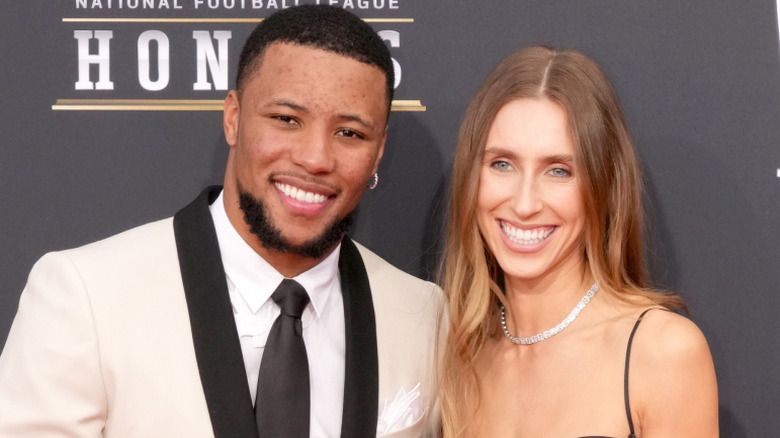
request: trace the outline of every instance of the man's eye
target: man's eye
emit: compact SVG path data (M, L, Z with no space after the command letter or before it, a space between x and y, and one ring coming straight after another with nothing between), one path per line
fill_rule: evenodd
M339 135L343 137L352 138L357 138L361 139L365 138L363 135L356 131L349 129L342 129L337 132L337 135Z
M284 115L276 115L271 117L285 123L291 124L293 123L297 123L295 119L293 117Z

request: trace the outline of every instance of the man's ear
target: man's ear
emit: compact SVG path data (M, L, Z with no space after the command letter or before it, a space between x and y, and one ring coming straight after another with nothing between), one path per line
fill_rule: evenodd
M379 165L383 155L386 141L386 137L388 128L388 126L386 125L382 134L382 137L380 142L376 160L375 161L372 173L377 173Z
M239 129L239 115L240 111L238 94L236 90L231 90L225 99L223 106L223 125L226 141L231 147L236 146Z

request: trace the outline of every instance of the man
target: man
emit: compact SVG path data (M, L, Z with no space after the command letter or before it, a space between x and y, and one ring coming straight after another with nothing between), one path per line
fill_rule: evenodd
M249 38L240 57L236 90L229 92L224 105L224 131L230 148L223 189L211 188L174 216L77 249L47 254L33 268L0 362L0 437L205 437L310 436L314 437L421 436L435 432L437 412L434 358L440 289L403 273L344 236L351 214L367 184L376 185L376 170L383 153L394 76L388 50L367 24L339 8L304 6L279 12L263 22ZM284 300L295 300L299 310L288 310Z

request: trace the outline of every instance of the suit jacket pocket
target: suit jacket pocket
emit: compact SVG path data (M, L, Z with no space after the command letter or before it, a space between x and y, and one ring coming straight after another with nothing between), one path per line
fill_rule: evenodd
M420 438L425 437L425 438L437 436L431 428L430 422L428 421L428 409L426 409L422 416L409 426L386 434L377 435L377 438Z

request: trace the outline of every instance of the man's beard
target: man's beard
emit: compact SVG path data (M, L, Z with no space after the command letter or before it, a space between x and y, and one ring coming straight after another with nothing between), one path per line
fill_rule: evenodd
M294 244L282 236L281 230L274 225L266 213L265 207L261 200L239 189L240 208L244 213L244 220L250 227L250 232L257 236L264 247L276 251L296 254L303 257L318 259L322 257L339 242L351 225L353 217L353 211L342 218L338 218L323 231L319 236L299 244Z

